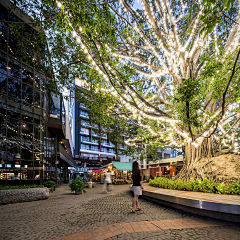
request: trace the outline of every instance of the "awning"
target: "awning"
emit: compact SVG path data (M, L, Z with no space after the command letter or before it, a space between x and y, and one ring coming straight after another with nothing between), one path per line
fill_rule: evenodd
M92 172L101 173L102 173L103 170L102 169L98 169L96 170L92 170Z
M132 171L132 163L117 162L112 162L113 165L119 170L123 170Z

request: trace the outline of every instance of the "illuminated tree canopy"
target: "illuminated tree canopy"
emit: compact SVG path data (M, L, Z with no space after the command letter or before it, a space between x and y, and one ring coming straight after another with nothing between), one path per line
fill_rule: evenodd
M239 137L240 114L239 109L240 85L239 62L240 14L238 1L226 1L221 2L193 1L142 0L138 2L124 0L116 1L74 1L44 1L38 11L45 9L43 16L47 19L57 16L51 21L38 21L47 33L52 62L57 79L64 85L76 77L84 81L94 95L95 100L104 99L101 105L94 103L90 106L96 113L101 111L101 117L114 116L121 120L135 125L138 130L134 137L129 136L125 141L126 145L135 146L145 144L180 148L184 147L186 163L190 163L195 160L206 156L210 157L225 152L239 153ZM213 15L207 15L209 11L213 11ZM52 11L46 11L47 7ZM215 21L211 16L215 16Z

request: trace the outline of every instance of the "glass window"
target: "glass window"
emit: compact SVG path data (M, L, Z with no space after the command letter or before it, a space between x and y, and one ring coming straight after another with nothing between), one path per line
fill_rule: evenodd
M6 117L4 117L0 115L0 137L6 136Z
M7 48L7 31L6 33L5 29L1 29L0 38L0 49L4 51L5 52Z
M33 133L33 124L27 122L23 122L22 125L22 129L21 138L24 140L28 141L32 141Z
M54 95L53 94L49 101L50 109L50 117L59 118L60 120L60 106L61 102L60 97L58 97Z
M89 129L87 128L81 128L81 133L89 134Z
M40 77L36 76L35 79L34 83L34 87L40 89L41 81Z
M24 84L22 84L22 100L31 105L33 102L33 88L31 86Z
M11 163L14 159L15 161L15 158L16 154L20 153L20 146L14 141L8 141L7 144L7 159L8 163Z
M33 73L25 69L23 69L22 72L22 79L23 83L24 83L28 84L32 86L33 84L34 79L33 78Z
M21 83L19 81L12 78L8 78L8 97L13 100L20 101L21 96L20 92L21 94Z
M22 141L22 145L25 146L21 148L21 159L24 160L32 160L33 158L33 145L29 143L23 142Z
M24 111L24 113L23 111L24 115L22 115L22 119L24 123L25 122L33 123L33 114L29 113Z
M0 72L6 75L7 75L7 63L6 59L0 57ZM0 35L1 37L1 33Z
M35 90L34 91L34 106L40 108L41 106L40 96L40 92L39 92Z
M7 77L4 73L3 75L0 71L0 94L6 94L7 90Z
M18 80L21 80L21 67L22 66L18 65L12 63L8 63L8 68L7 66L8 72L8 76L11 77L12 77Z
M15 139L19 139L20 135L20 123L19 119L15 119L7 118L7 137L10 138Z

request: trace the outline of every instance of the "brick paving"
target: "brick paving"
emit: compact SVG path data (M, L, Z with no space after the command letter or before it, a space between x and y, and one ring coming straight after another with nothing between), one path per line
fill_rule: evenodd
M80 233L67 236L59 238L53 240L63 240L68 239L79 240L102 239L108 239L122 234L131 233L135 233L152 232L169 230L176 229L181 229L211 227L229 225L226 221L225 223L218 221L206 221L198 219L193 220L191 219L175 219L171 220L149 221L132 222L126 223L117 223L104 226L81 232Z
M132 239L136 240L145 239L149 240L154 239L177 239L198 239L202 240L210 239L231 240L240 239L240 227L236 224L229 224L228 222L212 220L152 203L139 198L140 205L143 211L130 213L130 207L132 199L128 185L118 186L113 186L113 194L102 194L102 186L98 185L92 189L86 189L87 194L76 195L71 193L68 185L63 185L54 192L50 194L50 198L46 200L5 205L0 205L0 240L21 240L76 239L92 239L96 240L107 239L120 239L127 240Z

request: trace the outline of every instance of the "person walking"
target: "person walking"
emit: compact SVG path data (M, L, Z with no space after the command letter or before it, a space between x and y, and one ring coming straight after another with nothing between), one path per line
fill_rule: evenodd
M138 199L139 195L142 195L142 189L144 189L142 183L142 179L141 177L139 165L140 165L138 161L134 161L132 167L132 177L133 183L132 188L134 195L134 197L132 203L131 212L133 213L135 212L134 208L136 204L136 211L141 211L141 207L140 209Z
M109 168L107 172L106 171L105 180L105 184L107 184L107 193L110 193L110 189L111 179L111 174Z

